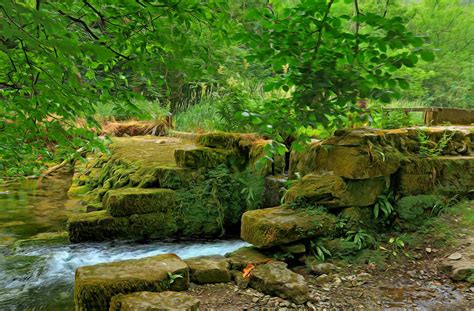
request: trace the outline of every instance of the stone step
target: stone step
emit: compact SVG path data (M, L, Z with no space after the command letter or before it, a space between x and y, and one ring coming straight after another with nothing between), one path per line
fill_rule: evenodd
M75 290L74 288L76 310L108 310L110 302L113 296L141 291L151 291L158 292L170 290L175 291L182 291L188 289L189 285L189 270L187 264L174 254L165 254L157 256L134 260L128 260L81 267L76 270L75 277Z
M198 284L221 283L225 283L230 282L231 278L229 267L229 262L225 257L221 256L202 256L200 257L196 257L185 260L186 264L189 266L190 272L190 278L192 282Z
M304 239L330 234L335 230L336 216L326 212L317 210L299 209L294 210L284 206L250 211L243 214L241 228L241 238L259 248L268 248L274 246L284 245L293 242Z
M297 304L302 304L309 300L308 285L303 276L296 273L288 269L286 263L277 261L274 261L267 264L257 266L254 270L251 271L250 276L249 285L253 288L267 295L278 296L285 299L288 299Z
M221 164L225 164L232 167L243 167L246 163L247 160L245 155L241 155L237 149L212 148L199 146L194 146L192 147L176 149L174 153L176 164L177 162L178 167L194 169L205 168L214 168Z
M175 191L169 189L153 188L144 189L140 188L120 188L122 189L109 190L104 197L102 204L104 209L106 209L112 216L116 217L129 216L135 214L162 213L168 214L174 212L176 205L176 198Z
M194 311L199 310L200 301L193 297L182 292L164 291L166 292L138 292L125 295L121 294L113 297L110 306L109 311L137 311L156 310L169 311L173 310Z
M98 211L71 216L68 220L68 231L70 241L74 243L92 241L98 241L111 240L121 238L131 239L152 238L166 238L174 235L178 230L177 219L173 213L160 213L136 214L125 217L113 217L107 210Z

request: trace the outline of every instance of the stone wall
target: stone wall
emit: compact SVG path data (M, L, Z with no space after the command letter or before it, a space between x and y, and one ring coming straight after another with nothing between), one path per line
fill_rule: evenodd
M399 208L395 202L402 197L421 195L433 195L419 198L423 204L418 204L417 217L422 217L423 212L431 210L437 201L443 201L454 196L472 196L474 189L474 127L423 127L392 130L364 129L353 129L337 131L332 137L322 141L314 141L304 153L291 153L289 177L292 181L292 187L285 193L283 205L275 208L246 212L242 219L241 235L244 240L258 247L266 248L299 242L318 237L337 238L335 223L341 223L355 231L376 225L379 220L373 217L374 206L389 201L405 215L410 214L401 203Z

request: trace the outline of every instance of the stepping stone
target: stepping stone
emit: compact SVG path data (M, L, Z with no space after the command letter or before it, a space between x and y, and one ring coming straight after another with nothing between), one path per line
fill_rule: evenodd
M242 270L250 263L256 266L256 265L265 264L273 259L259 252L256 248L252 247L242 247L233 252L226 254L226 256L228 259L232 270L239 270L242 274Z
M169 310L198 311L200 302L198 299L181 292L177 292L167 291L158 293L154 292L137 292L130 294L121 294L113 297L111 301L109 311L145 311L158 310L162 311Z
M278 207L249 211L242 215L241 234L242 239L252 244L258 248L268 248L274 246L284 245L289 243L308 238L329 234L335 230L336 218L334 215L321 211L309 211L305 209L295 210L281 206Z
M308 285L305 280L304 277L288 269L286 263L277 261L275 261L267 264L258 266L253 270L251 271L249 285L253 288L265 294L274 296L278 296L284 299L288 299L297 304L302 304L309 300L308 291Z
M203 256L201 257L197 257L185 260L186 264L189 266L190 272L190 277L191 281L197 284L220 283L226 283L231 281L231 275L229 269L229 262L225 257L221 256Z
M110 301L113 296L120 294L126 294L141 291L153 291L157 292L169 290L178 291L186 290L189 286L189 270L187 264L174 254L165 254L157 256L134 260L129 260L81 267L76 270L75 277L75 304L76 310L108 310Z
M174 190L157 188L153 189L131 188L121 188L123 189L110 190L107 192L103 200L103 206L112 216L116 217L129 216L135 214L160 213L170 213L175 209L176 203L176 198Z

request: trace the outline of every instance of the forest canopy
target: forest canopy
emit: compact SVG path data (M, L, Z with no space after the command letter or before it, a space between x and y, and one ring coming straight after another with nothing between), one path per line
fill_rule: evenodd
M194 122L204 129L258 132L276 140L273 152L284 153L295 140L301 144L317 131L330 131L347 125L361 108L356 102L367 99L374 105L425 106L473 108L474 1L432 0L413 1L393 0L292 0L276 1L254 0L168 0L156 1L80 0L62 1L5 0L0 5L0 176L34 175L49 161L74 157L84 150L104 149L102 141L97 139L104 119L157 118L171 111L181 123Z

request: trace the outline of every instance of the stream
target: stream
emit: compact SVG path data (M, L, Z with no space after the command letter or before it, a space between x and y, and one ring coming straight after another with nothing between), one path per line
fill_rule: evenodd
M68 199L67 190L70 184L70 176L64 175L45 180L40 183L36 180L25 180L14 184L0 185L0 310L74 310L73 291L75 269L81 266L128 259L136 259L166 253L175 253L183 259L202 255L225 254L248 244L240 240L186 241L153 241L141 244L126 241L118 242L70 244L66 243L46 244L37 243L19 244L21 240L25 240L43 232L56 232L65 230L67 219L71 214L82 212L83 208L78 200Z

